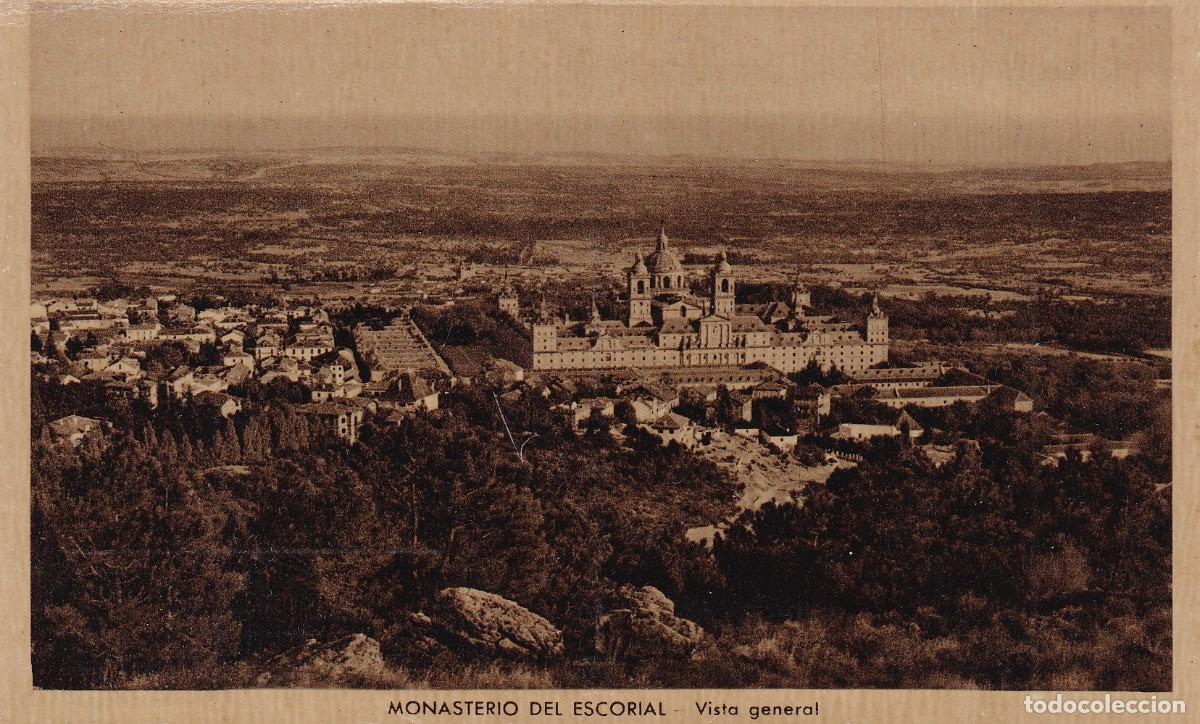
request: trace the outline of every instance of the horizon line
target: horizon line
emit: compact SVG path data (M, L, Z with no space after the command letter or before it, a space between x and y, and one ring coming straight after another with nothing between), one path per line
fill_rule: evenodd
M485 158L508 157L527 159L571 158L674 160L799 164L831 166L840 165L891 168L964 169L1001 169L1078 168L1141 165L1172 166L1174 158L1133 158L1091 161L1076 163L1026 161L930 162L851 158L810 158L787 156L758 156L741 154L667 153L634 153L593 150L563 150L540 153L512 150L455 150L450 148L393 144L359 144L282 147L252 146L175 146L141 147L100 143L96 144L59 144L30 147L30 159L58 154L111 153L110 159L120 154L193 154L197 153L246 154L294 154L327 151L379 150L408 153L420 153L467 158Z

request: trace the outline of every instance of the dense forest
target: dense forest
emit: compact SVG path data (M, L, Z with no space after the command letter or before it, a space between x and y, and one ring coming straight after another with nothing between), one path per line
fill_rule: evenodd
M731 516L736 491L727 475L695 454L630 428L616 438L603 425L577 430L538 396L506 397L502 407L486 390L453 392L441 412L386 425L368 421L357 444L347 447L312 430L280 391L260 393L230 420L182 404L114 409L87 387L34 380L35 423L83 408L115 422L113 431L85 438L78 449L54 445L36 424L33 439L33 655L35 684L46 688L221 687L254 685L255 661L305 641L361 632L378 640L396 676L371 685L516 686L700 686L1076 688L1163 690L1170 687L1170 488L1146 457L1078 459L1041 467L1028 419L995 409L981 412L978 449L964 445L952 462L937 468L916 448L877 444L856 469L841 471L798 501L744 513L709 547L686 541L683 531ZM562 629L566 651L541 665L496 663L483 678L456 660L423 658L412 650L401 622L446 586L469 586L508 597ZM611 607L622 584L656 586L709 634L706 644L685 659L612 660L595 654L596 619ZM499 413L530 445L518 456Z

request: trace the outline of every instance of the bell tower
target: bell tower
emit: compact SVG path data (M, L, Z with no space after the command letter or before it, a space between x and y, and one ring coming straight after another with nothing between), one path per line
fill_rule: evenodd
M650 274L640 252L639 252L632 267L627 271L629 303L628 322L630 327L645 323L652 323L651 309Z
M711 305L711 313L730 319L735 315L735 280L732 267L728 262L723 250L719 259L712 272Z

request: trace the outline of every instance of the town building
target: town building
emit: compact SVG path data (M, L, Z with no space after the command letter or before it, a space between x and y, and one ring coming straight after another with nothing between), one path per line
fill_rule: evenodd
M157 339L162 326L157 322L152 323L134 324L124 330L125 339L129 341L140 342L152 341Z
M1078 455L1081 461L1089 461L1095 452L1102 451L1106 452L1114 458L1121 459L1141 451L1139 445L1132 440L1111 441L1093 433L1066 433L1051 436L1051 443L1040 448L1039 459L1043 465L1056 464L1067 458L1069 451Z
M669 412L659 418L639 426L659 439L664 446L674 442L688 448L694 447L696 440L696 430L690 419L677 413Z
M559 407L570 411L574 427L578 429L584 426L593 415L606 419L614 418L616 400L609 398L589 398L573 401L568 405L564 404Z
M367 408L366 404L354 404L358 401L342 398L306 404L299 407L299 411L309 417L310 422L326 432L352 444L358 440L359 431Z
M158 407L158 384L155 380L144 378L134 380L115 380L106 384L106 392L113 397L128 399L143 399L152 410Z
M440 393L419 375L413 372L406 371L398 378L396 386L396 410L403 414L409 414L415 412L430 412L438 410Z
M106 421L72 414L53 421L47 424L50 439L55 443L64 443L69 444L73 447L78 447L86 435L102 432L112 426Z
M182 399L188 394L195 377L194 371L189 367L185 365L181 365L170 372L165 381L165 385L169 396L175 399Z
M759 437L761 443L778 452L790 453L795 449L798 443L799 437L798 433L778 430L770 431L764 430L760 430Z
M223 417L231 417L242 410L242 402L239 398L220 392L202 392L193 397L193 403L199 407L206 408Z
M947 370L944 364L930 363L912 367L870 368L851 372L847 375L852 385L867 385L879 390L896 389L906 389L933 385Z
M335 346L332 329L327 327L316 327L300 330L287 342L282 351L283 355L304 361L308 361L333 351Z
M890 424L868 423L843 423L838 426L838 430L832 436L837 439L860 440L867 440L879 437L900 437L906 428L910 439L918 439L924 432L924 428L905 411L902 411L895 421Z
M875 399L882 404L898 409L908 406L925 407L943 407L959 402L970 404L979 403L993 394L1004 408L1020 412L1031 412L1033 407L1033 399L1024 393L996 384L962 386L902 388L892 388L880 393Z

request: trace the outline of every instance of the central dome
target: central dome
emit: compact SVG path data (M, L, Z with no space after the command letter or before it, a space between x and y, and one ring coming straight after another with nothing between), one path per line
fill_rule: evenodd
M655 250L646 261L647 266L651 274L656 275L681 273L684 269L678 259L669 248L669 243L665 230L661 230Z

